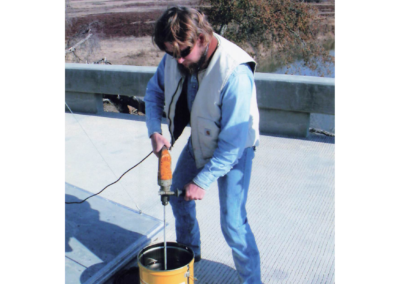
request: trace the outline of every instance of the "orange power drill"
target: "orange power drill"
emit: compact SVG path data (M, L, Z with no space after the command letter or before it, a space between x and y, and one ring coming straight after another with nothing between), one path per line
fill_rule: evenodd
M159 195L161 195L161 201L164 206L168 205L170 196L176 196L185 195L185 191L183 190L170 191L170 189L172 182L171 158L171 156L166 146L163 146L159 160L158 175L158 184L160 187Z
M158 184L160 188L159 194L161 195L161 201L164 206L168 205L169 200L170 196L174 194L174 192L171 192L170 189L172 182L171 158L171 156L166 146L162 146L164 147L161 150L160 159L159 157L158 178Z

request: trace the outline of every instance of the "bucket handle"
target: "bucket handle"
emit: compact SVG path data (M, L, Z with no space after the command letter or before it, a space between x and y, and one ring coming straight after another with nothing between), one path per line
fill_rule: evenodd
M198 280L197 278L193 276L193 278L190 274L190 268L188 264L187 267L188 269L184 276L187 278L188 278L188 284L189 284L189 279L194 280L192 281L196 281Z

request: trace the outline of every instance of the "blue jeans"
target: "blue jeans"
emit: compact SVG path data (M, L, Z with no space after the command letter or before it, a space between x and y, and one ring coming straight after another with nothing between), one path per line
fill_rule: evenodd
M248 223L246 209L245 208L250 180L252 163L254 156L254 148L246 148L242 156L237 163L228 174L218 179L220 208L221 228L226 241L231 248L236 269L242 282L247 284L254 283L261 283L260 277L260 260L259 253L254 236ZM175 219L177 242L191 247L196 256L201 254L200 247L201 244L199 226L196 217L196 205L195 201L186 201L181 197L171 197L170 201ZM190 138L188 143L184 148L178 160L173 176L173 180L171 190L181 189L195 177L201 169L196 169L193 153L190 148Z

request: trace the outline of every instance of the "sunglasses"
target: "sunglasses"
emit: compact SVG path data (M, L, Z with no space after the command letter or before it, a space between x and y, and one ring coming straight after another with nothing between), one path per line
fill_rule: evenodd
M187 57L191 52L192 50L193 49L189 46L184 49L180 51L180 56L176 57L173 54L173 53L166 51L165 52L171 56L172 56L177 59L183 58Z

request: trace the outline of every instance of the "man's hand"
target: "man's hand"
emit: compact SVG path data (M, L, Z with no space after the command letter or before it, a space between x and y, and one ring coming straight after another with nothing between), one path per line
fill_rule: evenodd
M160 152L162 148L164 145L169 149L171 146L169 141L159 133L153 133L150 138L151 138L152 148L153 148L153 152L159 159L160 155Z
M202 200L206 192L205 190L195 184L191 182L185 185L186 194L184 198L185 201L196 200Z

